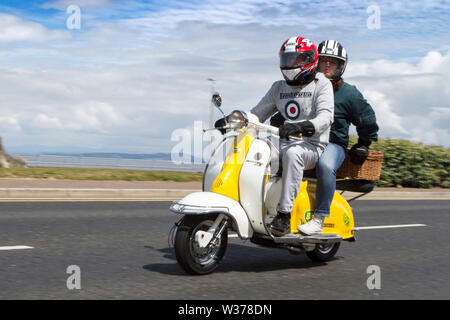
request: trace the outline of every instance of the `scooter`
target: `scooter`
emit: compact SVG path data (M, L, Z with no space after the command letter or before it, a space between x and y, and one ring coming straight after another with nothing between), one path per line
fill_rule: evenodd
M170 211L184 216L176 224L174 243L176 258L179 264L187 273L198 275L211 273L217 268L225 253L227 246L229 230L236 232L240 239L249 240L257 245L286 249L295 254L305 253L312 261L329 261L334 257L339 248L341 241L355 241L354 232L354 219L349 203L336 191L330 210L330 216L324 220L323 233L310 236L301 235L295 227L309 221L314 211L315 205L316 179L305 176L302 182L291 213L291 232L281 237L272 235L267 226L276 214L276 207L281 195L281 177L279 165L278 140L278 128L260 122L256 116L236 109L226 118L227 124L221 128L228 131L222 140L214 150L204 170L202 192L194 192L171 204ZM217 92L213 97L214 104L225 117L221 108L222 100Z

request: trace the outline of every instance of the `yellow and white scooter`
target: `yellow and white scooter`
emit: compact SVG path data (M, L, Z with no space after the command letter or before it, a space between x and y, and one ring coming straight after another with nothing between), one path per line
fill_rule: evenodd
M259 245L284 248L293 253L305 252L310 259L317 261L328 261L334 257L342 240L354 241L354 221L352 211L346 200L339 193L335 194L330 210L330 217L324 219L323 234L305 236L298 233L296 227L310 220L315 207L315 196L316 180L304 177L291 214L291 233L281 237L273 236L266 226L276 214L276 207L281 195L281 176L277 175L278 169L278 128L261 123L255 115L236 110L227 117L228 124L224 128L231 130L215 149L205 169L203 179L203 191L190 194L180 200L172 203L169 210L185 216L177 223L174 245L177 261L185 271L191 274L208 274L216 269L227 250L228 230L236 231L240 239L248 239ZM213 100L220 111L221 97L215 93Z

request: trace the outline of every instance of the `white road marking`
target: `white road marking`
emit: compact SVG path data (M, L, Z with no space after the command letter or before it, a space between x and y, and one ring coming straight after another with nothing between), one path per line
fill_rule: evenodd
M4 247L0 247L0 250L13 250L28 249L32 249L35 247L27 246L2 246Z
M229 233L228 238L238 238L239 237L238 234L230 234Z
M392 225L376 226L358 227L353 228L353 230L357 230L355 231L361 230L380 229L397 228L416 227L423 227L428 225L422 224L405 224L403 225Z

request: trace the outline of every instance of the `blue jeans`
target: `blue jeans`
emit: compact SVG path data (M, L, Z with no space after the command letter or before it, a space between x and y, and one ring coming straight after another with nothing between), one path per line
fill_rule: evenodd
M330 208L336 189L336 173L339 168L345 159L346 151L342 146L333 143L329 143L320 157L316 167L317 184L316 191L316 206L314 215L318 217L329 217L330 213Z

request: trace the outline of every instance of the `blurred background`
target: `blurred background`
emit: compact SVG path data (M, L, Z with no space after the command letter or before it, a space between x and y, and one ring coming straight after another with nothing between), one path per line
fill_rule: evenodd
M159 158L170 160L170 152L178 142L172 135L177 129L193 134L195 121L202 121L208 128L210 97L213 83L223 97L225 113L237 108L248 110L258 103L274 81L281 79L278 63L278 52L283 41L294 35L301 35L319 43L325 39L338 40L348 51L349 61L344 77L347 82L357 86L375 110L380 127L379 138L401 139L413 142L444 147L439 150L448 161L450 106L450 85L447 80L450 69L450 3L443 1L292 1L250 0L237 2L226 0L179 1L109 0L39 0L35 1L2 1L0 5L0 134L9 153L24 155L73 155L91 153L165 154Z

